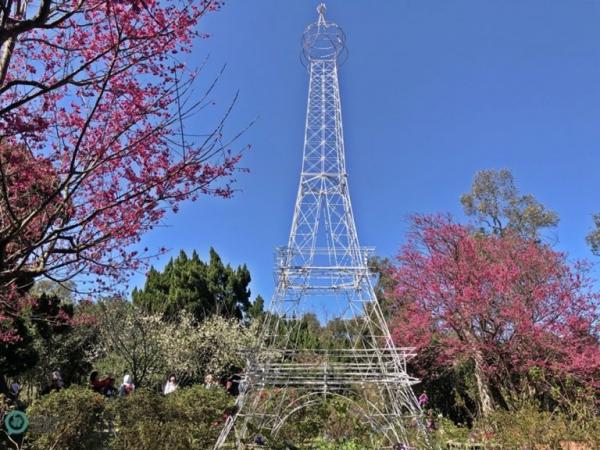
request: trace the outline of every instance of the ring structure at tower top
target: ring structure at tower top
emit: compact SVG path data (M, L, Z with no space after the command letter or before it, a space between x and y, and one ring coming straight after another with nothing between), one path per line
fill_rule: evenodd
M326 6L322 3L317 7L318 17L317 21L309 25L304 32L302 39L303 54L304 60L309 63L313 61L333 61L344 62L347 52L346 45L346 37L341 27L332 22L328 22L325 18Z

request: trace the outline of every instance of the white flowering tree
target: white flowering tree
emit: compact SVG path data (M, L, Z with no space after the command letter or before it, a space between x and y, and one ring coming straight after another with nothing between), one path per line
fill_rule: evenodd
M214 378L218 378L235 367L243 368L245 364L245 354L246 350L253 347L256 341L255 327L248 328L234 319L227 319L217 315L213 315L197 325L190 314L182 314L177 322L173 322L168 325L170 332L161 336L161 345L163 349L168 370L178 375L180 379L187 381L198 381L203 379L205 375L211 374Z
M138 308L122 299L111 299L100 302L98 306L99 336L95 362L106 373L117 375L130 374L137 384L145 384L164 372L164 360L161 335L167 330L167 325L162 322L159 316L142 314Z
M134 305L122 300L108 300L100 303L99 326L100 332L97 364L106 372L130 374L138 385L158 383L171 373L176 374L179 379L187 383L199 382L208 374L212 374L215 379L227 373L234 367L242 368L245 364L245 349L252 348L256 341L255 326L247 327L234 319L228 319L215 315L198 324L190 313L183 313L175 320L167 322L157 315L149 315Z

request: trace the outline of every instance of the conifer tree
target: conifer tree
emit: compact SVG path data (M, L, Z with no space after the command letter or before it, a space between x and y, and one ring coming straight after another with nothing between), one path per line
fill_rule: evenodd
M190 258L185 252L181 251L178 257L170 260L162 272L150 268L143 290L134 289L132 293L133 302L149 313L156 314L161 314L168 319L176 317L180 311L184 310L189 312L199 321L214 314L229 318L243 319L251 305L249 285L251 277L246 265L239 266L235 269L228 264L224 264L216 251L211 247L208 262L202 261L194 250Z

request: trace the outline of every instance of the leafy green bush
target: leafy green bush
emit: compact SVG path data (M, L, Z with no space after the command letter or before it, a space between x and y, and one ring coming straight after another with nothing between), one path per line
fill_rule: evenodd
M28 448L43 450L53 449L70 450L78 450L83 449L90 450L104 448L102 434L98 432L102 427L102 419L105 402L103 397L87 388L78 386L74 386L58 392L54 392L35 401L27 411L30 422L30 429L27 435Z
M231 406L232 398L221 388L205 389L202 385L181 389L165 397L152 391L142 389L127 397L111 402L110 413L113 418L116 433L110 444L110 448L114 450L179 450L211 448L220 433L226 409Z
M27 438L27 448L34 450L97 450L110 448L116 450L179 450L212 448L223 425L224 413L232 405L232 398L221 388L206 389L199 385L193 387L181 389L165 397L149 390L140 389L126 398L106 399L87 388L75 386L43 397L34 403L27 411L31 425Z
M445 417L435 417L435 432L431 435L435 443L442 448L444 448L447 442L451 441L462 442L466 442L469 436L470 430L469 428L457 425L451 420Z
M584 448L600 448L600 417L595 417L584 420L576 420L559 411L552 412L542 411L534 404L522 406L518 411L497 410L485 419L476 423L472 435L482 442L485 438L508 448L563 448L566 442L577 442L582 444Z
M313 446L313 450L369 450L369 447L362 445L364 444L357 443L353 441L347 441L342 443L338 442L330 442L321 438L314 441Z
M353 450L377 448L383 448L381 433L374 432L371 425L366 420L365 411L360 409L360 402L350 402L340 397L334 396L316 398L304 407L299 409L286 419L275 435L270 435L263 430L251 430L252 434L259 433L265 436L270 448L277 449L286 449L293 445L301 448L332 449L344 449ZM289 402L294 400L295 394L285 399ZM281 398L276 395L270 401L277 401Z

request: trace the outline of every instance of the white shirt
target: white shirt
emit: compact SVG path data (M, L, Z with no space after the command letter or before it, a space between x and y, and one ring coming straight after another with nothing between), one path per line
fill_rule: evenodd
M165 395L169 394L173 392L178 388L177 383L172 383L171 381L167 381L166 385L165 383L164 391L163 391Z

